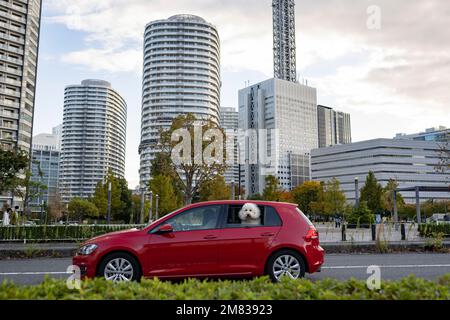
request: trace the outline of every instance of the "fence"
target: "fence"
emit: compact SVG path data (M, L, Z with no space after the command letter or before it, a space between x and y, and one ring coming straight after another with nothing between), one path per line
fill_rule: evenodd
M407 241L419 241L423 240L419 234L418 225L410 223L397 224L397 226L393 223L386 223L375 225L342 225L337 228L335 224L327 223L322 223L316 225L320 235L320 239L322 243L339 242L343 241L354 242L371 242L376 240L376 239L388 242Z
M83 241L101 235L112 232L145 227L145 225L55 225L53 226L8 226L0 227L0 241L6 242L7 241L39 242L60 241Z

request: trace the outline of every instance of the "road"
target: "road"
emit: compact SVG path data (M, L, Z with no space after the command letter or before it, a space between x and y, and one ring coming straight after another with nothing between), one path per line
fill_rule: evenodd
M311 275L307 275L307 279L316 280L330 278L345 280L353 277L364 280L368 278L367 267L375 265L381 267L381 275L383 280L396 280L414 274L419 277L430 280L434 280L442 275L450 273L450 254L393 254L377 255L373 254L355 255L331 254L326 256L326 262L321 273ZM5 280L9 280L22 285L34 285L42 282L46 274L50 277L63 279L67 278L66 270L71 263L71 259L33 259L31 260L0 260L0 284Z

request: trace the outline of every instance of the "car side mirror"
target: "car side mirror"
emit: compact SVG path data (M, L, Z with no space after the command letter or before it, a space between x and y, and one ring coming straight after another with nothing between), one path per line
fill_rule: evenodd
M161 226L156 233L159 234L166 234L173 233L174 231L173 226L169 224L167 224L162 226Z

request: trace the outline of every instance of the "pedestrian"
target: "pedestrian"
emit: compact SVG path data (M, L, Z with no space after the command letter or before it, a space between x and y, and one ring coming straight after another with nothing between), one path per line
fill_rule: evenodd
M3 210L3 216L2 225L5 226L9 226L10 224L9 214L8 210L11 210L9 209L5 209L7 210Z

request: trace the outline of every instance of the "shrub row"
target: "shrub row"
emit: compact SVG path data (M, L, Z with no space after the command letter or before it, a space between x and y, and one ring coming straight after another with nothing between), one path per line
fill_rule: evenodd
M7 241L27 240L28 241L49 241L70 240L74 241L91 239L90 238L111 232L124 230L143 226L137 225L79 225L75 226L59 225L53 226L14 226L0 227L0 240Z
M435 234L441 233L445 235L443 236L450 237L450 223L445 223L447 224L423 224L419 226L419 232L421 237L432 237L434 233Z
M300 281L286 280L279 284L274 284L266 278L261 278L250 281L209 281L187 280L181 283L163 282L156 280L144 280L140 283L115 284L106 282L103 278L83 282L81 290L68 290L65 281L49 279L37 286L18 286L5 281L0 287L0 300L12 299L19 300L110 300L450 300L450 274L434 282L429 281L412 276L396 282L383 282L380 290L371 291L367 287L365 282L357 280L342 281L327 279L315 282L304 280Z

